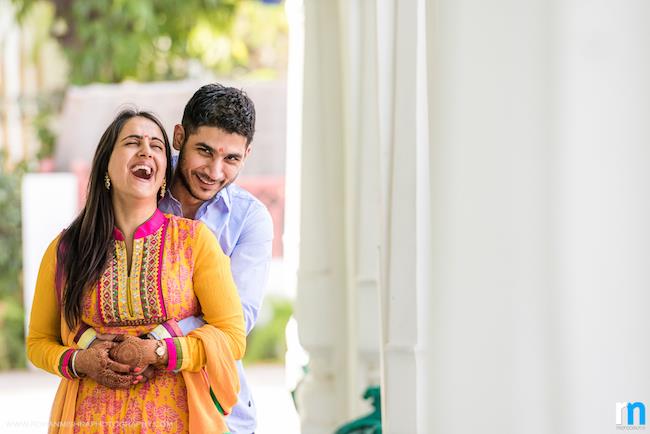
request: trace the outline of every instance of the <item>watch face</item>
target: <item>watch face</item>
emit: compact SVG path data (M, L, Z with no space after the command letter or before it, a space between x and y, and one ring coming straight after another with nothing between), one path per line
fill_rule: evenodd
M164 355L165 351L165 347L163 346L158 346L155 351L158 356L162 357Z

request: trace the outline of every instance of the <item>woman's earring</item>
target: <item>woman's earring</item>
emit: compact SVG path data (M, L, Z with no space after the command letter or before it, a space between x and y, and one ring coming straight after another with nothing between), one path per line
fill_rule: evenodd
M163 179L163 182L161 186L160 193L160 198L163 198L165 196L166 190L166 181L167 180Z
M105 186L107 190L110 190L111 185L111 181L107 172L105 174L104 180Z

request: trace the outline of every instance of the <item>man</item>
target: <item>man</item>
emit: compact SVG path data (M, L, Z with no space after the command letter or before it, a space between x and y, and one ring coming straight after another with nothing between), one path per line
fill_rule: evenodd
M159 204L160 210L189 218L202 220L216 235L224 252L231 258L231 269L242 302L247 334L252 330L258 317L270 266L273 232L271 217L264 205L249 193L233 183L239 174L251 150L255 124L255 111L253 103L243 91L218 84L209 84L200 88L191 98L185 108L181 124L174 127L173 146L180 151L171 187ZM241 389L238 403L226 421L233 434L252 434L256 427L256 411L241 361L238 362ZM178 324L185 334L204 323L196 318L188 318Z

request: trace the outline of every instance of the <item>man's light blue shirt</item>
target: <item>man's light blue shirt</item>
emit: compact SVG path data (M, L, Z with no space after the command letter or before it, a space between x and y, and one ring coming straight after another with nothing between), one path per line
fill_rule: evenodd
M231 184L223 189L212 199L201 204L195 216L207 225L218 239L222 249L231 259L231 269L242 303L247 334L251 331L257 320L267 282L272 252L273 226L270 214L264 205L250 193L237 185ZM249 434L254 432L256 427L256 408L245 375L241 361L237 362L241 389L238 402L226 420L228 426L233 434ZM163 212L183 216L181 205L169 192L157 205ZM191 318L181 321L180 326L184 334L204 324L199 318Z

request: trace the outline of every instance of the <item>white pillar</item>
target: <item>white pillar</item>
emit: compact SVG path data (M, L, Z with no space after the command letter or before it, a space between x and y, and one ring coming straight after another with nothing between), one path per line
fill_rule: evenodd
M348 322L346 288L346 254L344 201L345 195L343 175L345 164L341 107L338 11L336 3L308 0L304 2L305 20L303 114L302 131L300 257L299 261L296 312L301 342L310 355L309 371L298 393L303 434L331 433L337 425L347 419L348 400L347 383L348 360L346 356Z
M378 124L376 55L377 37L374 1L366 0L359 2L305 2L305 57L303 107L300 256L296 313L302 344L310 355L310 371L298 395L304 433L330 433L338 426L370 411L361 398L366 387L380 383L379 254L380 230Z
M563 295L558 315L562 347L560 360L566 368L562 376L565 387L562 402L563 429L556 432L612 432L616 429L615 402L642 401L650 412L650 348L644 343L650 324L647 307L650 303L648 260L650 256L650 172L647 165L650 160L650 81L650 3L638 0L623 2L572 0L563 3L559 32L561 61L558 73L560 128L559 132L558 203L559 239L557 253L559 293Z
M428 11L430 108L433 238L430 343L430 420L427 432L571 433L576 432L610 432L615 429L615 402L648 401L650 352L640 337L650 324L645 307L650 301L647 262L649 256L650 176L647 171L650 109L648 75L650 71L650 6L645 2L575 1L563 2L522 2L440 1Z
M439 0L427 10L428 74L430 111L432 214L431 290L427 313L431 321L427 328L429 342L427 420L422 433L556 433L564 428L556 425L561 371L557 367L559 329L554 326L553 312L559 300L554 280L556 191L558 187L554 170L554 114L555 31L552 4L544 0L514 1ZM597 432L579 427L573 432Z
M350 399L349 415L355 417L368 412L370 404L365 404L359 399L368 385L380 385L380 349L381 335L379 297L379 283L380 203L378 128L379 117L377 91L377 45L376 6L373 0L354 2L340 0L339 5L339 17L341 24L341 41L344 148L346 161L345 168L346 249L348 253L347 273L348 337L348 392Z

